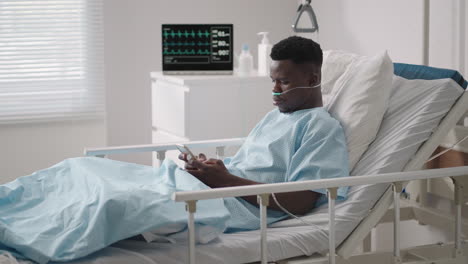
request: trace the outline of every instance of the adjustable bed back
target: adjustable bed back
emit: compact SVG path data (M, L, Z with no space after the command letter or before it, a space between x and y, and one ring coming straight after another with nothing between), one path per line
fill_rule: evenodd
M455 82L459 90L465 90L457 101L451 108L431 135L417 151L404 167L402 171L411 171L421 169L426 161L438 146L443 139L447 134L456 124L468 109L468 94L466 91L467 83L461 75L456 71L452 70L435 68L426 66L395 63L394 68L395 75L410 80L446 80ZM353 253L358 243L360 244L363 240L377 224L386 212L388 208L393 202L392 192L389 187L375 205L372 210L342 244L337 251L338 255L347 258ZM367 153L370 155L375 155L372 149L379 149L377 139L375 145L371 145ZM419 128L415 131L421 132ZM364 156L362 160L367 159ZM407 154L412 152L410 150Z

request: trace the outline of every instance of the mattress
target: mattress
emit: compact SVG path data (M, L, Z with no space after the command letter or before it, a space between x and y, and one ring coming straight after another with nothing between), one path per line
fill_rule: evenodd
M464 91L457 82L449 78L429 81L420 79L410 80L394 75L390 103L375 141L371 144L351 173L353 176L401 171L423 142L427 140L456 100ZM328 218L327 205L323 205L300 219L310 222L309 226L295 219L285 220L271 225L268 231L268 259L272 261L328 251ZM135 240L124 240L73 263L162 263L166 264L179 263L186 263L188 252L185 234L179 234L175 239L176 243L163 242L151 243ZM231 234L223 234L217 239L205 245L197 245L196 250L197 263L244 263L260 261L260 238L259 231L250 231ZM387 188L385 184L376 185L356 186L350 188L348 200L336 204L336 240L339 245L352 231L367 214L374 204Z

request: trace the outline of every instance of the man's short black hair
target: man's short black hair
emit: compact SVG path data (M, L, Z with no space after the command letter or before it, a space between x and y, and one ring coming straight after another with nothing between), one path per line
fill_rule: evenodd
M272 48L270 56L271 56L272 60L290 60L297 64L311 63L321 67L323 60L323 55L322 50L319 44L310 39L305 38L297 36L291 36L275 44Z

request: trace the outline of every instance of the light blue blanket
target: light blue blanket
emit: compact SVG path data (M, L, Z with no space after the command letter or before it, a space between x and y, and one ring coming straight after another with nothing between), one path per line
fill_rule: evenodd
M179 223L187 224L187 216L184 203L177 203L171 200L171 196L174 191L207 189L208 187L170 161L164 163L161 168L156 168L99 158L76 158L66 160L52 167L18 179L0 187L0 244L14 249L28 258L40 263L51 261L66 261L85 256L120 240L170 224ZM222 199L198 201L195 217L197 225L208 225L213 227L208 231L222 233L229 215Z

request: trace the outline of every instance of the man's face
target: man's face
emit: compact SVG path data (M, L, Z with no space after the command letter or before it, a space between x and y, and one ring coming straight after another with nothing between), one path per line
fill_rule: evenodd
M305 70L303 65L298 65L290 60L281 60L277 61L272 61L270 69L270 74L273 84L273 92L281 93L297 87L306 87L315 85L314 78L311 73ZM291 113L298 110L309 108L311 108L306 106L310 103L311 96L313 96L312 89L294 89L296 90L277 96L273 96L273 105L277 106L280 112L285 113Z

